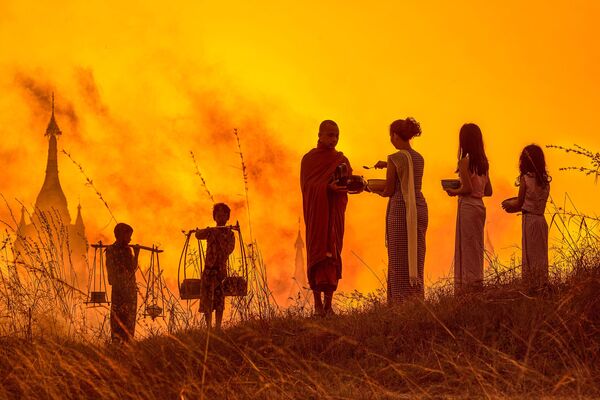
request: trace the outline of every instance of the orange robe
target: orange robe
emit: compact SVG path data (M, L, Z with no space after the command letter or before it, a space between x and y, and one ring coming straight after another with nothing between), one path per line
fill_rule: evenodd
M302 159L301 166L300 180L303 199L304 218L306 227L307 267L308 278L311 289L321 291L336 290L338 281L342 276L342 269L341 254L343 243L345 211L348 199L346 193L335 193L328 189L336 167L342 163L346 163L349 173L351 173L350 163L343 153L336 150L318 146L307 153Z

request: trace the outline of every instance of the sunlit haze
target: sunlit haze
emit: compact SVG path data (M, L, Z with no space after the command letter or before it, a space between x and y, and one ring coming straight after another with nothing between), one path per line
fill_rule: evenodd
M133 242L160 245L168 282L174 284L183 238L181 230L212 225L212 205L189 154L193 151L198 167L216 201L224 201L232 207L232 222L238 219L248 240L251 232L261 248L276 297L283 304L292 282L298 221L302 214L299 171L301 156L316 145L318 124L325 119L334 119L340 127L339 149L349 158L355 172L369 178L384 178L384 172L363 169L395 151L389 142L388 125L395 119L411 116L420 122L423 134L411 143L426 161L423 189L430 210L425 271L426 286L451 273L457 200L441 190L440 179L455 177L459 128L465 122L475 122L482 128L495 194L486 200L488 246L503 257L510 257L520 243L520 217L503 213L499 202L515 195L519 153L526 144L581 145L594 151L600 151L598 108L600 101L600 1L421 1L349 2L345 1L175 2L31 2L4 0L0 1L0 153L3 164L0 190L18 220L20 201L31 209L43 182L48 143L44 135L50 116L52 91L56 98L56 119L63 133L57 145L80 163L118 220L134 226ZM343 276L339 290L371 291L379 286L388 260L384 241L386 200L370 193L351 195L347 212ZM111 241L114 224L107 209L71 159L59 153L60 178L73 217L80 202L89 242ZM567 192L580 211L595 214L599 189L592 178L576 172L559 171L560 167L583 164L587 161L554 149L545 149L552 182L552 198L562 204ZM250 216L246 210L243 174L233 130L237 127L248 174ZM14 226L8 207L1 207L0 219Z

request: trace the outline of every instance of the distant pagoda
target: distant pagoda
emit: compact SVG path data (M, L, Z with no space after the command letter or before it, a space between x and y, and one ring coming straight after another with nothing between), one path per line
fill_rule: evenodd
M14 244L15 252L15 258L23 260L32 259L31 253L35 247L46 253L47 257L53 257L54 261L70 262L77 272L84 271L88 244L86 237L84 224L81 212L81 204L77 208L77 216L74 224L72 225L67 200L59 181L57 140L62 133L56 121L54 111L54 93L52 99L52 111L45 135L49 140L46 170L44 182L36 200L30 223L27 223L25 209L21 209L21 216L17 231L17 237Z
M295 260L295 268L292 285L289 296L290 300L295 302L299 301L301 305L305 305L308 301L309 298L308 293L309 292L307 274L305 266L304 248L305 246L301 234L300 228L299 227L296 241L295 242L296 255Z

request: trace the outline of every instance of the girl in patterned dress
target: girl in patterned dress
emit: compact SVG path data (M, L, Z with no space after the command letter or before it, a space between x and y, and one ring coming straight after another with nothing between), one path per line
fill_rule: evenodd
M482 197L492 195L492 188L489 176L489 163L485 153L481 129L475 124L470 123L462 125L459 136L459 154L458 171L460 179L460 187L456 189L446 189L449 196L458 196L458 205L456 229L454 264L454 272L455 294L465 290L477 290L483 287L484 242L484 231L486 216L486 210Z
M412 296L424 297L424 265L426 246L426 233L428 222L428 211L427 204L421 190L424 167L424 158L411 147L410 140L421 134L420 124L411 117L403 120L395 120L390 127L390 142L399 151L389 156L387 161L380 161L376 163L375 168L387 168L386 184L384 190L378 194L389 198L386 216L386 242L388 250L388 275L387 292L389 304L396 304Z
M503 202L502 206L508 212L522 212L522 280L524 284L531 292L546 285L548 280L548 226L544 214L547 200L549 196L551 179L547 173L545 159L543 151L538 145L532 144L525 147L521 153L519 165L520 175L517 182L519 189L518 197L513 200Z

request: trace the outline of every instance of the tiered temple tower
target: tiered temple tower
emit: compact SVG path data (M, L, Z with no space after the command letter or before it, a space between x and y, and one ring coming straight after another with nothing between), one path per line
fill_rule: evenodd
M68 264L72 264L75 271L81 276L81 272L85 271L87 248L88 247L83 220L81 213L81 204L77 209L77 216L74 224L72 225L67 200L59 181L57 140L62 133L56 121L54 113L54 94L52 100L52 114L45 135L49 141L45 178L41 189L37 197L34 210L30 217L30 223L26 223L26 214L24 209L21 210L21 217L17 231L17 238L14 244L16 259L27 262L37 258L31 254L39 249L43 257L63 264L61 270L66 272L70 269Z
M310 296L308 296L308 282L307 273L305 267L304 247L305 247L301 234L300 228L299 227L297 238L295 244L296 251L295 264L295 270L294 272L292 286L289 297L294 301L300 300L301 304L306 304Z

